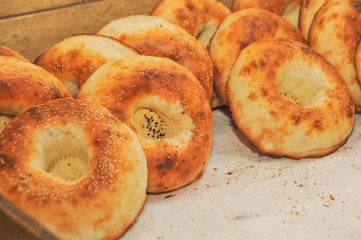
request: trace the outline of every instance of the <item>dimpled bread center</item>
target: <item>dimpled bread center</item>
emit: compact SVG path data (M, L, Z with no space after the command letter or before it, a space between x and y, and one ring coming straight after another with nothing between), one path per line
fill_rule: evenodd
M82 177L87 168L87 164L82 160L73 156L67 156L59 159L53 162L49 167L48 172L55 174L55 175L68 181L74 181Z
M300 61L294 60L286 64L285 64L279 69L276 83L280 94L287 100L303 107L309 106L313 104L316 104L324 100L326 97L325 85L327 84L328 78L324 72L320 68L315 66L311 67L308 63Z
M12 117L5 115L0 115L0 134L6 126L12 119Z
M161 139L166 137L167 129L167 125L157 113L151 109L147 108L139 108L134 114L134 124L139 134L145 138L152 139Z
M132 125L136 128L138 135L147 140L160 140L165 139L168 141L175 141L174 144L180 144L180 141L187 141L191 138L194 127L193 121L182 106L180 102L171 103L157 96L151 96L140 99L137 103L132 106L131 113L132 116L131 121Z
M63 180L67 182L71 182L79 180L86 174L91 156L88 145L88 140L85 133L81 127L81 126L68 123L67 128L47 128L40 130L39 134L37 135L39 139L36 139L36 145L39 152L33 157L32 164L33 166L47 173L49 177L55 177Z

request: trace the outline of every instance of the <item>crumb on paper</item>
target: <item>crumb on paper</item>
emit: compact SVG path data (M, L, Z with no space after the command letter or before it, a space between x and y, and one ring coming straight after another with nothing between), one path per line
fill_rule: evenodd
M176 196L176 194L170 194L168 195L167 195L163 198L165 199L170 198Z

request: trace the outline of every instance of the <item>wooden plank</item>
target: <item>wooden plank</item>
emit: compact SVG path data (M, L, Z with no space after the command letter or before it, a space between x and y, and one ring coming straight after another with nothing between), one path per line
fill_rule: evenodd
M22 54L31 61L34 61L38 56L49 48L54 44L71 35L82 33L94 33L107 23L113 19L133 14L149 14L159 0L145 0L140 3L137 1L121 0L84 0L87 1L82 4L41 12L9 18L0 19L0 45L4 45ZM223 0L222 2L228 7L231 7L232 0ZM65 1L76 1L74 0L57 0L53 2ZM45 0L38 1L43 2L52 2ZM22 0L14 0L15 3Z
M0 233L1 239L12 240L20 239L25 240L40 240L39 238L30 232L25 228L21 225L19 224L1 210L0 211Z
M43 10L51 9L66 6L73 4L78 4L82 3L82 0L51 0L53 1L45 0L25 0L27 1L21 0L1 0L0 3L0 18L27 13L36 12Z
M106 1L100 1L90 2L66 8L59 9L6 19L0 20L0 45L4 45L20 53L31 61L35 60L41 53L45 51L54 44L71 35L82 33L94 33L111 20L117 18L131 14L149 14L151 10L157 2L157 0L144 0L141 5L137 1L119 0L108 0Z
M220 0L220 2L221 2L226 6L231 9L231 8L233 1L234 0Z
M58 238L34 220L8 200L2 195L0 193L0 227L1 239L6 239L10 240L14 239L38 240L42 239L53 240L59 240Z

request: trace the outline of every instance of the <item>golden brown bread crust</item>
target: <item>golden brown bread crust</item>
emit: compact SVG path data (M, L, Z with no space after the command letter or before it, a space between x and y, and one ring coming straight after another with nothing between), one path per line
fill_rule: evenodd
M312 22L309 32L309 46L314 49L322 55L336 67L347 84L351 92L354 101L356 105L356 112L361 114L361 90L360 83L356 78L355 55L357 45L360 40L361 32L361 1L339 0L329 0L319 9Z
M223 20L227 16L232 12L224 5L222 3L215 0L176 0L178 1L170 0L161 0L155 7L152 11L151 15L163 17L175 23L180 26L184 29L190 34L195 37L202 31L202 27L208 22L217 27Z
M214 67L214 89L218 96L226 103L227 103L225 84L228 78L229 72L240 52L251 43L264 38L286 38L302 42L305 42L299 30L286 20L275 14L265 10L253 8L254 9L247 9L233 13L226 18L219 27L209 46L209 50Z
M241 10L251 8L258 8L266 10L274 13L280 15L295 26L298 27L299 17L299 12L301 5L302 0L271 0L273 1L267 0L234 0L232 4L232 12L240 11Z
M232 12L236 12L237 11L249 8L258 8L270 11L277 14L281 14L285 4L286 4L287 0L271 0L273 1L265 0L234 0L232 4Z
M208 159L212 143L212 113L208 102L199 83L194 77L189 70L165 58L145 56L137 56L104 65L95 72L83 86L77 97L98 103L106 107L119 119L127 123L137 131L148 161L148 192L155 193L169 191L183 186L198 178L203 174L203 170ZM144 118L142 122L137 120Z
M54 45L44 53L34 62L48 71L58 78L67 88L70 92L72 96L76 96L80 88L95 70L100 66L107 62L116 60L130 56L138 55L138 53L133 49L109 37L94 35L88 35L82 34L69 37Z
M207 49L201 45L198 41L179 26L163 18L154 16L143 16L135 15L113 20L98 31L98 34L103 35L111 36L124 43L136 49L144 55L163 57L168 58L189 69L199 81L210 100L213 87L213 71L212 62L209 56Z
M0 114L16 115L28 108L33 106L38 103L58 98L69 97L70 95L68 91L58 79L44 69L29 62L14 57L6 56L0 56Z
M193 36L197 38L202 44L203 46L207 47L217 28L226 17L231 14L231 11L221 3L215 0L161 0L152 11L151 15L165 18L175 23L180 26ZM224 103L216 95L213 90L210 103L211 108L221 107Z
M304 38L307 40L308 38L309 29L315 15L322 5L328 1L329 0L303 0L300 9L299 24L299 28L302 33Z
M146 189L147 173L145 156L138 139L135 133L117 119L104 108L86 101L68 98L50 101L31 108L16 117L4 130L0 136L0 190L2 195L54 234L61 239L116 239L122 236L126 230L136 219L141 211L146 198ZM66 180L49 171L47 165L49 161L55 161L52 157L59 157L63 154L75 154L88 154L88 161L84 173L79 179L72 181ZM63 144L52 145L51 141L59 141ZM81 148L82 153L77 152Z
M355 62L356 76L359 83L361 84L361 37L358 43L355 51L355 54L354 58Z
M227 90L230 106L236 125L259 150L264 153L279 156L285 156L297 159L305 157L319 157L335 151L343 144L352 130L354 119L354 104L347 86L334 66L306 45L294 41L283 39L265 39L253 43L243 50L232 69L229 81L227 83Z
M29 60L27 59L19 53L5 46L0 46L0 56L10 56L15 57L22 60L29 62Z

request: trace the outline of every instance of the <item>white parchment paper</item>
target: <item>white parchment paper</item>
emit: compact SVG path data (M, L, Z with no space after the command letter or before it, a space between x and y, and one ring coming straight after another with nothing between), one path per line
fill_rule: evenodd
M213 111L213 145L209 161L202 178L181 189L167 193L156 195L149 195L143 211L137 221L128 231L122 240L147 239L218 239L293 239L315 239L319 240L328 239L361 239L361 116L357 115L354 129L345 145L335 152L327 156L320 158L293 160L285 158L272 158L260 155L249 143L242 134L235 126L228 110L220 108Z

